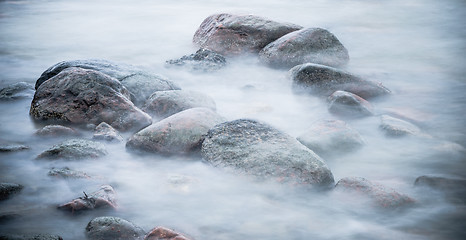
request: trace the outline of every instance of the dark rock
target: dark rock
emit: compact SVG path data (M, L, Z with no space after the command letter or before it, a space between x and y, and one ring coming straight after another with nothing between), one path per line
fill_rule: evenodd
M410 123L406 121L399 119L386 115L382 115L381 117L381 121L380 128L385 132L387 136L394 137L399 137L407 135L416 135L420 133L421 132L419 128L413 124Z
M202 48L206 48L224 55L236 55L248 53L257 53L268 44L273 41L288 33L301 29L302 27L297 25L291 24L280 23L256 16L252 15L233 15L224 13L209 16L203 21L193 37L194 44Z
M58 209L69 211L73 213L85 210L90 210L98 208L110 208L117 209L116 198L116 194L113 188L109 185L102 185L99 190L88 195L84 191L84 197L80 197L62 205L58 206Z
M300 143L294 138L266 124L251 120L241 119L220 124L210 129L202 145L202 156L214 166L218 167L231 168L244 173L262 178L270 178L275 179L281 182L289 182L293 184L310 184L316 186L328 187L334 183L333 175L323 160L313 152Z
M29 149L29 147L22 144L8 141L2 140L0 140L0 152L13 152L25 150Z
M190 239L186 237L181 234L174 231L170 229L168 229L164 227L157 227L153 229L145 236L144 240L188 240Z
M209 72L218 70L226 66L226 61L225 57L213 51L207 49L201 48L196 53L189 55L184 56L178 59L170 60L166 61L167 66L176 66L183 67L189 70L194 71L202 71Z
M94 132L93 139L98 140L103 140L112 142L119 142L123 141L123 137L118 133L118 131L108 124L104 122L102 122L96 127Z
M64 168L53 168L48 172L48 176L49 176L66 179L71 178L76 179L80 178L87 179L91 178L90 176L85 173L81 171L76 171L71 169L67 167L62 167Z
M297 140L310 149L319 155L330 155L344 153L354 151L360 148L365 144L360 134L355 130L348 126L345 122L338 120L326 120L314 123L305 133L297 137Z
M0 88L0 100L11 100L25 98L29 98L33 96L34 94L34 86L31 84L24 82L20 82L9 85L1 90Z
M130 138L126 145L127 148L165 154L183 154L198 151L207 131L215 125L225 121L225 119L211 110L206 108L193 108L178 113L171 116L151 125L135 134Z
M415 181L414 185L417 187L428 187L437 191L443 192L448 199L453 202L457 203L466 204L466 179L455 179L442 177L428 176L419 176Z
M259 54L261 61L272 67L281 68L290 68L300 64L309 63L323 64L324 65L337 67L346 64L349 60L348 51L334 35L327 30L320 28L307 28L289 33L270 43L261 50Z
M347 177L342 179L336 184L335 189L338 190L348 192L352 194L356 194L363 197L367 198L371 201L374 206L381 207L384 209L391 209L401 207L408 206L415 203L415 200L408 196L400 193L392 189L379 184L373 183L364 178L360 177ZM359 199L363 201L363 199L357 198Z
M372 105L364 99L356 95L349 92L343 91L336 91L328 97L327 102L328 100L328 108L330 112L336 115L347 117L359 117L370 116L374 114Z
M70 160L74 159L97 158L104 156L107 154L106 148L103 144L93 141L82 139L71 139L54 146L38 155L36 159L66 159Z
M14 194L18 193L19 192L23 189L23 186L19 184L13 183L0 183L0 200L4 200L7 199Z
M60 125L47 125L41 129L37 130L35 134L39 136L47 136L51 137L64 136L76 136L81 135L75 129L68 127Z
M144 230L132 223L126 220L116 217L104 216L106 217L99 217L95 218L89 222L86 228L86 235L89 240L142 240L145 234Z
M391 92L380 83L375 82L363 79L342 70L322 65L311 63L309 63L294 66L289 72L290 76L293 82L293 90L297 92L303 92L326 97L336 91L341 90L353 93L365 99L388 94Z
M198 107L203 107L208 108L214 111L216 110L216 105L214 100L209 96L202 93L193 91L177 90L173 90L169 91L159 91L152 94L145 104L142 110L147 113L155 117L164 118L187 109Z
M31 104L30 115L36 120L44 120L59 121L67 123L80 124L98 124L102 122L106 122L116 128L121 130L140 129L151 124L151 120L150 116L143 112L132 103L129 99L129 92L119 81L97 71L78 68L68 68L41 84L37 90Z
M38 234L36 235L0 235L0 240L63 240L63 238L57 235L43 234Z

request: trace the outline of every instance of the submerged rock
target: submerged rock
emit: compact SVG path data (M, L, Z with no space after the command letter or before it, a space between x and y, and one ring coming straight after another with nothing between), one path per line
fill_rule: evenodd
M81 178L86 179L92 178L84 172L80 171L76 171L71 169L67 167L62 167L64 168L53 168L48 172L48 176L66 179L70 178L77 179Z
M361 78L345 71L327 66L311 63L307 63L298 65L289 70L290 77L293 82L293 90L297 92L303 92L326 97L336 91L340 90L350 92L366 99L388 94L391 92L380 83L367 80Z
M60 136L77 136L80 134L75 129L68 127L60 125L48 125L40 129L35 132L36 135L41 136L55 137Z
M188 240L190 239L186 237L181 234L174 231L170 229L163 227L157 227L153 229L144 237L144 240Z
M420 176L415 180L414 185L417 187L427 187L435 190L441 192L443 192L448 199L453 202L462 204L466 203L466 179L457 179L441 177L429 176Z
M127 148L163 154L183 154L198 151L207 131L215 125L225 121L225 119L211 110L206 108L193 108L178 113L171 116L151 125L135 134L130 138L126 145Z
M381 121L380 128L385 132L387 136L394 137L399 137L407 135L415 135L420 133L422 131L416 126L406 121L399 119L386 115L382 115L381 117Z
M86 235L89 240L142 240L145 234L144 230L132 223L126 220L116 217L105 216L95 218L89 222L86 228Z
M63 240L62 236L46 234L28 235L6 235L0 234L0 239L3 240Z
M217 167L228 168L232 168L240 172L264 178L270 178L275 179L281 182L289 182L295 184L310 184L314 186L320 186L327 187L334 183L333 175L323 160L313 152L300 143L294 138L266 124L251 120L241 119L220 124L210 129L202 145L202 155L206 161Z
M67 68L54 77L47 80L38 88L31 104L30 115L36 120L46 120L57 121L76 124L98 124L102 122L106 122L118 129L123 130L140 129L151 124L151 117L135 106L129 99L129 93L125 87L118 81L114 78L96 71L79 68Z
M224 55L236 55L248 53L257 53L268 44L273 41L288 33L301 29L302 27L294 24L280 23L256 16L252 15L235 15L223 13L221 14L215 14L208 17L203 21L193 37L194 44L202 48L206 48Z
M105 156L107 153L106 149L104 145L98 142L82 139L71 139L56 145L38 155L36 159L65 159L69 160L76 159L97 158Z
M189 55L184 56L178 59L170 60L166 61L167 66L176 66L183 67L189 70L194 71L202 71L209 72L218 70L226 66L227 61L224 56L208 49L200 48L196 53Z
M329 155L345 153L357 150L364 145L364 141L358 132L350 127L345 122L338 120L323 120L315 123L304 133L297 137L297 140L310 149L319 155Z
M361 117L370 116L374 114L372 105L364 99L356 95L349 92L343 91L336 91L327 98L329 112L340 116L349 117Z
M263 48L259 54L261 61L272 67L281 68L290 68L300 64L309 63L313 63L336 67L346 64L349 60L348 51L335 36L326 29L318 28L306 28L289 33L272 42Z
M200 107L208 108L214 111L216 110L216 105L214 100L209 96L200 92L180 90L172 90L170 91L159 91L152 94L145 104L142 110L151 115L160 118L164 118L174 114L191 108Z
M0 200L3 200L7 199L13 195L20 192L24 187L22 185L14 183L0 183Z
M0 140L0 153L3 152L15 152L29 149L29 147L19 143L2 140Z
M34 94L34 86L31 84L24 82L20 82L9 85L1 90L0 88L0 100L12 100L24 98L29 98L33 96Z
M93 136L93 139L98 140L103 140L111 142L119 142L123 141L123 137L118 133L118 131L108 124L104 122L102 122L95 128Z
M117 209L116 198L116 194L113 188L109 185L102 185L99 190L88 195L84 191L84 197L80 197L62 205L58 206L58 209L69 211L73 212L72 213L84 210L90 210L98 208L110 208Z

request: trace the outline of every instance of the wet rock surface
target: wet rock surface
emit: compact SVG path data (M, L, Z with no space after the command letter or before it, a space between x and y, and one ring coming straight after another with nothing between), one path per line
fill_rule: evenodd
M362 117L374 115L374 111L372 106L369 102L362 98L356 95L349 92L343 91L336 91L327 98L328 106L328 110L333 114L340 116L353 118L354 117Z
M160 118L164 118L174 114L191 108L200 107L208 108L214 111L216 110L216 105L214 100L209 96L205 94L198 92L194 91L176 90L170 91L159 91L152 94L145 104L142 110L151 115Z
M4 200L9 198L15 194L19 193L24 187L22 185L14 183L6 183L2 182L1 184L0 182L0 200Z
M77 136L80 134L75 129L68 127L60 125L48 125L44 127L38 130L37 130L35 134L39 136L53 137L66 136Z
M53 177L65 179L88 179L92 177L90 176L84 172L80 171L73 170L67 167L62 167L64 168L53 168L49 171L47 175Z
M216 167L229 168L248 174L264 178L270 178L275 179L281 182L287 182L299 184L309 184L315 186L322 186L326 187L334 183L333 175L323 160L313 152L300 143L294 138L266 124L253 120L241 119L220 124L210 129L203 143L201 152L204 159Z
M381 118L381 123L379 127L384 131L387 136L392 137L400 137L408 135L416 135L421 133L421 130L415 125L406 121L399 119L386 115L382 115Z
M201 48L195 53L190 55L186 55L180 58L166 61L167 66L173 66L182 67L188 70L193 71L199 71L210 72L215 71L221 69L226 66L227 62L224 56L208 49Z
M51 159L49 160L59 159L74 160L92 158L99 158L105 156L107 153L106 149L104 145L98 142L93 141L84 139L72 139L63 142L54 146L38 155L36 159Z
M76 124L98 124L102 122L106 122L118 129L123 130L140 129L151 124L151 119L148 115L135 106L129 99L129 91L116 79L97 71L78 68L67 68L54 77L47 80L37 89L33 100L31 104L30 115L36 120L45 120Z
M29 149L29 147L25 145L18 143L9 141L1 140L0 141L0 153L4 152L5 153L10 152L14 152L21 151Z
M104 217L99 217L95 218L89 222L86 228L86 235L89 240L142 240L145 234L144 230L132 223L126 220L116 217L106 216Z
M119 142L123 141L123 137L118 133L118 131L108 124L104 122L103 122L96 126L96 127L94 131L93 138L95 140L102 140L112 142Z
M174 231L170 229L163 227L157 227L153 229L144 237L144 240L188 240L190 239L186 237L181 234Z
M336 67L346 64L349 60L348 51L337 38L337 37L325 29L319 28L306 28L289 33L270 43L262 49L259 53L260 58L262 62L272 67L281 68L290 68L300 64L309 63L313 63Z
M359 96L365 99L369 99L374 97L386 95L390 93L390 91L380 83L363 79L348 72L335 68L313 63L306 63L304 64L298 65L289 70L289 75L292 81L292 86L294 91L300 93L308 93L326 97L336 91L340 90L350 92Z
M0 234L0 240L63 240L63 238L57 235L44 234L30 235L6 235Z
M31 84L24 82L19 82L9 85L1 90L0 88L0 101L11 100L26 98L31 98L34 94L34 86Z
M84 191L84 197L80 197L62 205L58 206L58 209L72 212L72 213L81 211L86 210L90 210L100 208L110 208L117 209L116 198L116 194L113 188L109 185L102 185L99 190L88 195Z
M126 145L127 148L135 150L140 150L163 154L184 154L198 151L207 131L215 125L225 121L225 119L211 110L206 108L193 108L178 113L171 116L151 125L135 134L130 138Z
M235 15L223 13L208 16L201 24L195 33L193 40L194 44L202 48L206 48L224 55L236 55L250 53L257 53L268 44L273 41L288 33L301 29L302 27L297 25L277 22L266 19L258 16L250 15Z

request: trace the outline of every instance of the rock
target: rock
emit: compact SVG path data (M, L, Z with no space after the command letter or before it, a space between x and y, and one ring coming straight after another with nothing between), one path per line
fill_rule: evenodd
M8 141L4 140L0 140L0 153L3 152L15 152L29 149L29 147L22 144Z
M216 110L216 105L214 100L209 96L202 93L193 91L177 90L173 90L169 91L159 91L152 94L145 104L142 110L147 113L155 117L164 118L187 109L198 107L203 107L208 108L214 111Z
M89 123L98 124L102 122L106 122L118 129L123 130L140 129L151 124L151 117L135 106L129 99L129 93L123 85L116 79L108 76L97 71L78 68L67 68L54 77L47 80L38 88L31 104L30 114L34 120L47 120L84 125Z
M191 71L199 71L210 72L218 70L226 66L227 61L224 56L208 49L200 48L196 53L189 55L184 56L178 59L170 60L166 61L167 66L176 66L183 67Z
M237 55L249 53L257 53L268 44L273 41L288 33L301 29L302 27L297 25L291 24L280 23L256 16L252 15L234 15L223 13L221 14L215 14L208 17L203 21L193 37L193 43L199 47L208 49L224 55Z
M86 228L86 235L89 240L142 240L145 234L144 230L132 223L126 220L116 217L105 216L95 218L89 222Z
M374 206L381 207L384 209L391 209L401 207L408 206L415 203L415 200L408 196L400 193L392 189L379 184L373 183L364 178L360 177L347 177L342 179L335 185L335 190L343 191L352 194L356 194L363 197L367 198L371 201ZM363 199L359 198L357 199L363 201Z
M262 178L268 178L275 179L281 182L288 182L294 184L310 184L314 186L325 187L333 185L334 181L332 173L323 160L313 152L300 143L294 138L266 124L258 122L254 120L242 119L228 122L217 125L210 129L203 143L201 152L204 159L216 167L231 168L237 171Z
M3 200L7 199L11 196L19 192L24 188L22 185L14 183L0 183L0 200Z
M49 176L66 179L72 178L75 179L83 178L81 179L87 179L91 178L90 176L85 173L81 171L76 171L71 169L67 167L62 167L64 168L53 168L48 172L48 176Z
M174 231L166 228L164 227L157 227L153 229L144 237L144 240L188 240L190 239L186 237L181 234Z
M58 206L58 209L69 211L73 212L72 213L84 210L90 210L98 208L110 208L117 209L116 198L116 194L113 188L109 185L102 185L99 190L90 194L89 197L84 191L84 197L80 197L62 205Z
M428 176L419 176L415 181L414 185L417 187L427 187L435 190L444 193L447 198L451 201L457 203L466 204L466 179L455 179L442 177Z
M330 112L336 115L347 117L361 117L370 116L374 114L372 105L364 99L356 95L349 92L343 91L336 91L327 98L329 112Z
M193 108L178 113L171 116L151 125L135 134L130 138L126 145L127 148L163 154L185 154L198 151L207 131L215 125L225 121L225 119L211 110L206 108Z
M306 28L289 33L270 43L259 52L260 60L271 67L282 68L290 68L300 64L309 63L313 63L336 67L346 64L349 60L348 51L335 36L326 29L318 28Z
M363 79L342 70L322 65L311 63L307 63L298 65L289 70L290 77L293 82L292 84L293 90L299 93L303 92L326 97L336 91L341 90L353 93L365 99L369 99L375 97L385 95L390 93L390 91L380 83L375 82Z
M96 127L94 132L93 139L98 140L103 140L111 142L119 142L123 141L123 137L118 133L118 131L108 124L104 122L102 122Z
M57 235L44 234L30 235L2 235L4 234L0 235L0 240L63 240L63 238Z
M24 98L29 98L33 96L34 94L34 86L31 84L24 82L20 82L9 85L1 90L0 88L0 100L12 100Z
M104 157L107 153L105 146L103 144L93 141L82 139L71 139L56 145L38 155L36 159L64 159L71 160L76 159L95 158Z
M348 126L345 122L338 120L323 120L315 123L304 133L297 137L297 140L320 156L338 154L354 151L362 147L365 143L360 134L355 130Z
M48 125L40 129L35 132L36 135L41 136L55 137L60 136L76 136L81 135L75 129L68 127L60 125Z
M381 117L381 121L380 128L384 131L387 136L394 137L399 137L407 135L416 135L420 133L421 132L419 128L413 124L410 123L406 121L399 119L386 115L382 115Z

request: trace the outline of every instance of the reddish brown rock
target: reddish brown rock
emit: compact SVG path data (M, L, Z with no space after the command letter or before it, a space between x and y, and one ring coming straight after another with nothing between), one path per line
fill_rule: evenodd
M70 211L73 213L78 211L87 210L91 210L97 208L101 208L108 207L116 209L117 208L116 199L116 194L113 188L109 185L102 185L99 190L90 194L89 196L84 192L84 197L80 197L62 205L58 206L59 209Z
M174 231L166 228L164 227L157 227L153 229L145 236L144 240L188 240L190 239L186 237L181 234Z
M327 102L328 100L328 108L331 113L341 116L348 117L359 117L370 116L374 114L372 105L364 99L356 95L349 92L343 91L336 91L328 97Z

